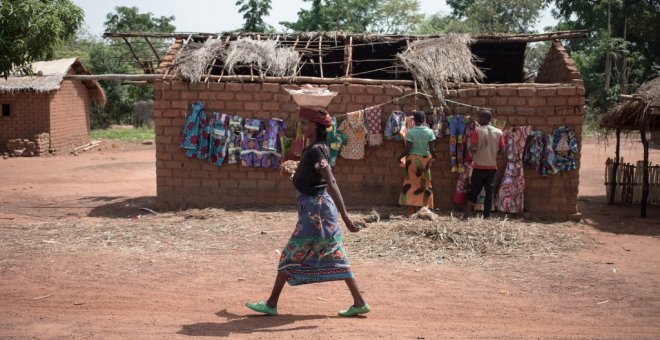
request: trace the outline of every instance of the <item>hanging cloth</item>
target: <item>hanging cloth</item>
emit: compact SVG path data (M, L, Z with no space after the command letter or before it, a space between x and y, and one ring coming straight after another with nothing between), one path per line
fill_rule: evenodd
M327 135L326 144L329 150L329 164L334 167L336 163L336 160L340 153L342 147L347 144L347 138L345 134L337 129L337 122L335 117L332 117L332 125L327 128Z
M506 145L507 159L507 163L502 181L497 194L496 205L497 210L501 212L512 213L521 213L524 209L524 198L525 182L523 164L523 155L527 138L532 130L532 126L523 126L519 127L515 127L505 130L504 134Z
M364 123L364 110L360 110L347 114L346 118L339 127L339 131L343 132L346 136L347 140L346 144L341 151L341 155L343 158L355 160L363 159L365 149L367 134L368 133Z
M382 123L382 110L380 106L374 106L366 109L365 108L365 112L368 130L368 142L369 146L377 146L383 144Z
M191 112L187 119L186 124L184 127L183 138L181 145L182 148L186 149L186 156L188 157L206 160L208 158L210 130L211 130L210 126L208 125L206 113L201 102L198 102L192 105Z
M263 128L263 123L257 119L245 119L245 132L243 138L241 153L241 162L244 167L261 167L263 155L262 151L263 149L262 143L265 138L265 134Z
M555 163L559 171L569 171L577 169L576 163L574 159L577 152L579 151L576 137L573 129L566 126L560 126L553 131L552 138L552 146L555 156Z
M294 160L298 160L300 159L305 148L306 142L304 135L302 133L302 126L300 122L297 122L296 127L295 140L294 138L293 144L290 151L289 159Z
M229 134L228 116L223 113L213 112L211 116L211 124L212 130L210 135L209 148L209 163L210 163L216 166L221 166L226 156L228 138Z
M243 130L243 118L235 115L230 117L228 123L228 137L227 160L228 164L237 164L240 160L241 150L242 146Z
M390 115L386 124L384 135L387 140L402 141L403 137L401 134L405 124L405 113L401 111L393 111Z
M262 145L262 167L267 168L279 168L281 162L282 150L282 145L280 141L280 136L285 135L287 126L284 120L277 118L271 118L268 122Z

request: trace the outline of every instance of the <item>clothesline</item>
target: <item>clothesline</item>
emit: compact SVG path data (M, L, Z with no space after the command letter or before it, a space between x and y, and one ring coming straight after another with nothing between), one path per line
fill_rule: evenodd
M446 99L441 99L443 106L448 107L447 103L455 104L456 105L466 107L473 108L477 110L484 109L494 110L498 112L509 112L516 113L520 111L517 109L506 109L492 108L484 106L477 106L464 103L452 100ZM396 102L404 98L411 96L419 95L431 99L439 99L436 97L422 92L416 91L401 96L393 99L386 102L373 105L364 108L379 107ZM573 105L568 106L555 107L555 109L564 108L562 109L571 108L575 109L579 106ZM336 117L342 117L347 115L350 113L346 113L342 114L334 115Z

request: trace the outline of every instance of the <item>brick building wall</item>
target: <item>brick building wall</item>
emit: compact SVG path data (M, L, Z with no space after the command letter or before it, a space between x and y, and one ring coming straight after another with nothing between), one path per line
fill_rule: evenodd
M54 93L50 102L50 122L51 148L60 153L72 150L74 148L89 142L90 122L90 94L88 89L81 81L73 80L63 80L59 90Z
M0 151L3 152L7 151L6 145L8 140L13 139L33 139L35 135L49 131L50 122L48 117L49 113L49 103L51 95L47 93L24 92L0 94L0 104L10 104L10 117L0 115Z
M572 83L582 85L581 76L572 59L559 40L555 40L551 44L549 51L546 55L539 69L539 71L535 81L538 83Z
M162 208L218 207L242 205L265 206L292 204L295 194L292 184L275 169L256 169L224 164L220 169L200 160L186 158L179 146L188 104L201 100L209 108L228 113L265 120L273 117L284 118L292 127L297 118L297 106L279 84L229 83L190 84L182 82L166 83L160 82L155 85L154 113L156 130L157 181L158 201ZM470 104L494 108L494 118L507 120L510 125L531 125L538 129L549 132L559 125L565 124L573 128L580 143L583 123L584 88L577 84L506 84L473 86L449 91L446 97ZM381 147L367 147L365 159L357 161L340 158L333 169L348 205L359 206L396 205L402 179L402 173L396 158L403 148L402 142L386 142ZM579 170L542 178L533 170L526 170L526 210L541 218L565 219L575 217L579 178ZM338 114L360 109L378 103L386 102L413 90L409 88L391 86L329 85L330 89L339 93L328 109L332 113ZM432 173L436 207L453 208L452 198L458 175L450 173L448 137L437 143L438 159ZM383 106L383 126L392 110L429 109L427 100L410 97L397 103ZM506 159L500 157L501 170ZM460 114L475 114L464 109Z

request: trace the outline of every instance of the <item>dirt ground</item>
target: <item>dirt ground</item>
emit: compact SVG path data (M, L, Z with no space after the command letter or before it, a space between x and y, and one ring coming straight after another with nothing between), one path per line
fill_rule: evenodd
M438 261L431 263L412 263L385 256L351 256L357 279L373 311L364 318L340 319L335 312L350 305L350 294L343 284L335 282L284 289L278 317L255 316L243 307L244 302L266 298L271 286L280 249L290 233L296 216L293 210L190 211L153 214L139 208L153 207L155 192L155 167L154 146L105 141L100 147L77 156L0 160L2 183L0 195L0 338L154 338L223 337L264 339L355 338L437 339L454 338L635 338L660 339L660 211L652 206L649 218L640 220L638 207L612 207L604 204L603 170L605 159L613 154L613 147L591 140L583 145L579 208L583 215L582 224L543 224L547 228L592 240L592 244L576 251L519 257L495 256L474 261ZM624 159L631 161L641 158L641 145L632 141L623 144ZM652 149L651 161L660 163L660 149ZM347 234L349 254L356 245ZM533 221L530 228L543 222Z

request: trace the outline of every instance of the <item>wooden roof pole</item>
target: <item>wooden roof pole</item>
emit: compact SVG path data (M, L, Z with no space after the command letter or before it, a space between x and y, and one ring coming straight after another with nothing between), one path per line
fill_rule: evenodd
M143 69L145 73L153 73L149 71L145 69L144 65L137 55L128 39L126 37L122 37L122 38L128 47L131 53L138 64Z
M157 51L154 46L151 42L148 37L145 36L144 38L146 42L147 42L151 49L158 61L159 66L161 62L161 59Z
M319 62L320 74L321 78L324 78L323 66L322 49L322 36L319 36L319 43L318 47L319 57Z
M353 43L353 36L349 37L349 44L345 46L345 60L344 64L345 72L345 77L349 77L351 75L352 69L352 63Z

